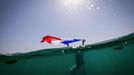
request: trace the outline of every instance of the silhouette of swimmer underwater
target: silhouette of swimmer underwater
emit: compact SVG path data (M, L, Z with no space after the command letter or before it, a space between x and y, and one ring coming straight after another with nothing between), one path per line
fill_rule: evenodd
M80 51L77 51L75 54L75 60L76 64L71 67L70 72L71 75L87 75L86 71L84 67L84 58L83 60L84 56L84 53ZM84 46L86 40L84 38L82 41L82 46Z
M77 51L75 54L75 60L76 64L71 67L70 72L71 75L86 75L87 74L85 68L84 67L84 63L83 54L84 56L83 52Z

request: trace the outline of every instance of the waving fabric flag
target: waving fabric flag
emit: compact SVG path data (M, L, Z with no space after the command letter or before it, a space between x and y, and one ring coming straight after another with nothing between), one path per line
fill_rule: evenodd
M80 39L62 39L57 37L46 35L48 36L44 36L41 41L41 44L43 42L47 42L47 43L56 45L61 43L66 45L69 46L69 43L77 42L78 41L83 41Z
M42 39L41 43L44 42L46 42L52 44L56 44L57 43L58 44L62 41L61 38L59 38L52 36L46 35L48 36L44 36Z

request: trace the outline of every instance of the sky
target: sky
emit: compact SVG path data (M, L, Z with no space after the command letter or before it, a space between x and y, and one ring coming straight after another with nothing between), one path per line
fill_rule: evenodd
M40 43L41 38L46 35L50 35L55 36L62 38L75 38L86 39L86 44L90 44L119 37L130 33L134 32L134 4L134 0L0 0L0 35L1 33L0 40L0 54L5 53L27 52L28 52L42 49L60 47L64 47L65 46L61 44L59 45L53 45L45 43Z

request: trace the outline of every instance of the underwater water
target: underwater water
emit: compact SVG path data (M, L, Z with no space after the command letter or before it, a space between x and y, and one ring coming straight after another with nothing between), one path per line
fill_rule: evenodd
M3 75L134 75L134 33L131 34L110 40L102 42L89 45L86 45L83 47L72 48L72 47L59 48L45 49L27 53L13 54L9 56L7 55L0 55L0 74Z

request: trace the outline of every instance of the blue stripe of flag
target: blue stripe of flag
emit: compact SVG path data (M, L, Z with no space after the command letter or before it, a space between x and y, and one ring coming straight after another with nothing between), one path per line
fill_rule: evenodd
M75 42L80 41L81 41L81 39L75 39L71 40L66 40L60 43L67 44Z

